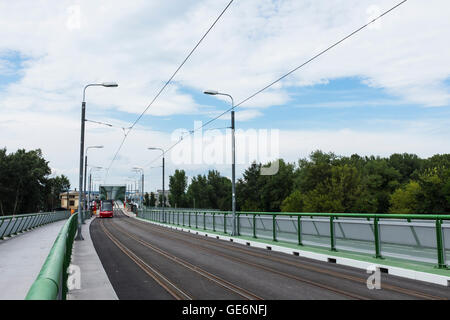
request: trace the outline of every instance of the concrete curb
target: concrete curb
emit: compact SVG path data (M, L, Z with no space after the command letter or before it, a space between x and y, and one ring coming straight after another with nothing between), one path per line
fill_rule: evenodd
M374 270L374 268L381 270L385 273L396 276L440 285L445 286L450 286L450 277L403 268L380 264L376 264L369 262L335 256L331 254L325 254L295 249L278 245L267 244L261 242L248 240L234 237L215 234L202 231L194 230L187 228L172 226L151 221L136 217L132 217L138 220L157 225L172 229L195 234L232 242L248 246L270 250L321 261L333 263L365 270Z

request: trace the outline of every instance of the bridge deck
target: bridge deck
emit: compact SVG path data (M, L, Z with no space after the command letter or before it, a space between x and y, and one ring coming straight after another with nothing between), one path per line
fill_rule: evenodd
M127 217L117 210L113 219L96 219L91 226L92 239L107 274L117 294L120 299L315 299L443 299L450 298L450 292L446 287L400 278L394 276L382 274L382 290L369 290L366 286L367 273L363 270L332 264L218 240L172 230Z

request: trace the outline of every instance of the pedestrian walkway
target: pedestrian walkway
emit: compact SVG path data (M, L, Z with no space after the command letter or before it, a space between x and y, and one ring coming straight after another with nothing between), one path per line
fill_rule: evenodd
M67 296L67 300L119 300L108 278L101 262L93 245L90 234L90 225L96 218L94 217L85 221L87 223L83 225L82 234L85 240L79 241L75 241L73 247L71 264L80 267L81 284L81 288L70 290Z
M26 232L5 240L0 240L0 300L23 300L32 284L35 280L39 273L43 264L49 253L59 232L67 220L61 220L37 228L31 231Z

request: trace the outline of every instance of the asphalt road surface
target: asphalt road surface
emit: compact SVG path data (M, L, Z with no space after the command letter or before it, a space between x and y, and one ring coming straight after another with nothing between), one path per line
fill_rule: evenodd
M352 299L356 300L379 299L450 299L450 290L445 287L383 274L381 278L381 289L368 289L366 283L369 274L362 270L241 245L209 237L173 230L137 220L124 215L120 210L115 210L114 218L97 218L91 223L90 230L94 245L106 272L119 299L168 299L189 300L218 299L234 300L283 299Z

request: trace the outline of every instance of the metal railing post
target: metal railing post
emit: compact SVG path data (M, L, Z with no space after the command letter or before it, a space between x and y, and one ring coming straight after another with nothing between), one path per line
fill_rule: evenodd
M380 259L382 258L381 251L380 235L379 224L379 218L374 218L374 231L375 249L375 258L379 258Z
M436 219L436 228L437 246L438 268L442 269L446 268L445 259L444 246L443 242L442 229L442 220L440 219Z
M273 218L273 241L277 241L276 234L276 216L274 213Z
M213 230L215 233L215 215L216 214L212 213L213 225Z
M236 213L236 217L237 221L236 226L237 224L236 228L237 226L237 234L235 235L240 236L240 213Z
M256 214L254 214L253 217L253 238L257 238L256 235Z
M224 214L224 231L225 235L227 233L226 224L227 226L226 213L224 213Z
M204 212L203 215L203 229L206 230L206 212Z
M298 241L298 245L302 246L303 245L302 243L301 226L301 216L298 216L297 219L297 231Z
M337 251L335 245L335 234L334 221L334 217L332 216L330 216L330 236L331 246L330 250L333 251Z

